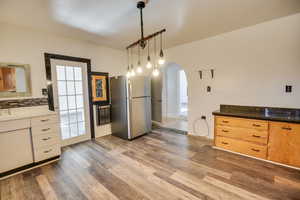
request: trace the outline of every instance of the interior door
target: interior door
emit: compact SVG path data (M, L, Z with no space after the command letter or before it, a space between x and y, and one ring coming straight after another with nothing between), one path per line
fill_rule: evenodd
M162 120L162 76L156 76L158 77L153 77L151 80L151 97L152 117L152 121L160 122L161 124Z
M76 62L61 60L51 59L51 69L53 84L53 94L55 111L59 112L60 121L60 125L62 144L64 146L80 142L87 140L91 138L90 126L89 103L88 93L87 72L87 68L86 63Z

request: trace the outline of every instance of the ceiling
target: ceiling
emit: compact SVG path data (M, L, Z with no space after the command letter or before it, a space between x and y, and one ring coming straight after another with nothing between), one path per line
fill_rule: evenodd
M69 37L88 41L110 47L120 49L137 40L140 35L139 18L139 13L136 7L136 0L0 0L0 22L8 23L45 31ZM300 12L300 0L150 0L144 11L145 35L149 34L163 28L167 29L165 46L170 47L205 38L260 23L266 21Z

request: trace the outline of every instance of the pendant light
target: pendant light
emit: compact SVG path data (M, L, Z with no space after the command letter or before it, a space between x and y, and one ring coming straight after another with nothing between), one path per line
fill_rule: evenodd
M154 65L154 69L152 73L153 76L155 77L159 75L159 70L157 66L157 64L155 61ZM154 37L154 59L156 60L157 55L156 54L156 37Z
M146 68L151 69L152 67L151 59L150 54L150 39L148 42L148 52L147 61Z
M158 61L159 64L161 65L165 64L165 60L163 51L162 46L162 34L160 34L160 53L159 57L160 57Z
M131 75L130 68L130 64L129 55L129 51L127 48L127 65L128 63L127 68L127 73L126 75L129 79Z
M153 68L151 73L155 76L158 76L160 72L159 67L159 65L163 65L165 62L164 53L163 51L162 34L166 32L166 29L162 29L147 36L144 35L144 27L143 10L149 2L151 0L141 0L137 2L137 8L139 9L140 17L140 38L126 47L127 50L130 50L131 56L131 61L133 61L132 57L133 55L131 50L137 46L138 46L138 59L137 66L136 70L134 69L133 62L130 62L130 66L128 70L130 71L130 75L127 71L128 76L134 76L136 75L136 73L140 74L144 71L143 70L141 63L141 52L140 48L142 48L142 54L143 56L143 51L146 47L148 44L148 51L146 63L146 68L149 69ZM155 40L155 52L153 58L149 56L152 55L150 51L150 40L154 38ZM159 54L157 54L156 50L156 39L160 34L160 50Z
M140 45L138 45L138 58L137 69L137 73L141 74L143 71L141 65L140 52Z

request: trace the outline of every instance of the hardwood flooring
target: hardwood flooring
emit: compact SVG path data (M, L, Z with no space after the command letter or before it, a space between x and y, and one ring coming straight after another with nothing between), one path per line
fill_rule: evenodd
M202 138L177 134L166 131L159 131L139 138L130 142L111 136L106 136L97 140L97 143L90 141L63 148L62 159L58 162L23 173L1 181L0 194L1 200L12 199L20 200L25 199L53 199L74 200L78 199L117 200L169 200L186 199L190 200L203 199L209 200L216 199L224 200L247 199L259 200L274 199L300 199L300 171L275 165L268 163L213 149L210 145L210 141Z

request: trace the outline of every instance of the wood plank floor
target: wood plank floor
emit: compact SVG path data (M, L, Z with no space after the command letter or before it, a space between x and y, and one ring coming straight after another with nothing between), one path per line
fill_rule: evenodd
M222 200L249 199L257 200L272 199L300 199L300 172L295 170L252 159L221 151L212 149L208 140L197 137L176 134L166 131L157 131L130 142L111 136L106 136L94 142L86 142L67 147L63 149L62 159L58 162L23 173L1 181L0 194L1 200L12 199L20 200L25 199L53 199L74 200L79 199L118 200L164 200L187 199L191 200L202 199L218 199Z

